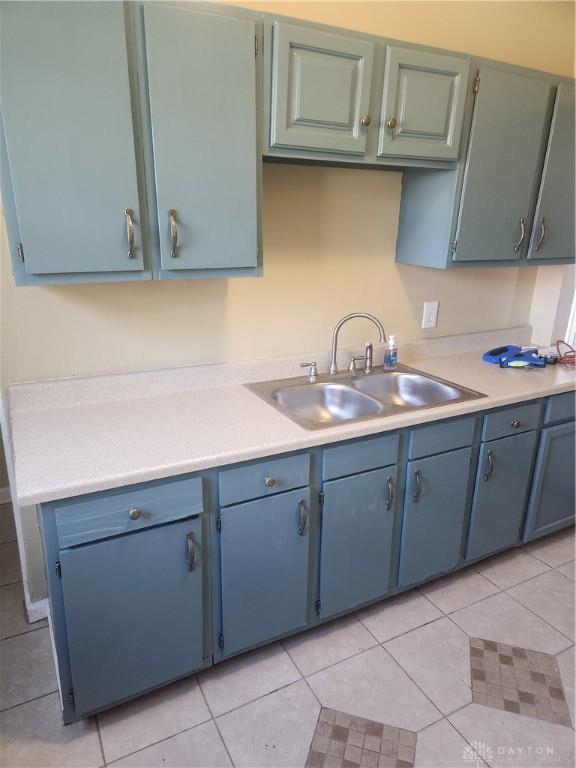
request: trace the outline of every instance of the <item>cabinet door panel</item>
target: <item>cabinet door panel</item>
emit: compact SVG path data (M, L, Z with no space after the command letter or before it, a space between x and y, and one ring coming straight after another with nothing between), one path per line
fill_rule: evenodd
M202 605L203 553L200 517L62 551L60 556L68 641L76 714L81 715L106 706L192 672L203 664L203 610ZM189 571L188 534L192 535L195 551L194 569Z
M99 2L1 3L1 101L8 158L11 170L18 223L25 256L25 272L36 275L94 272L143 271L143 261L139 233L139 207L123 6L119 3ZM135 248L129 258L125 208L134 210Z
M222 631L224 636L224 651L227 655L307 625L308 564L310 513L310 489L299 490L221 509L221 548ZM302 512L307 516L306 526L301 536L299 529L302 522Z
M256 99L255 26L252 21L195 12L185 9L149 5L144 8L146 40L146 49L154 155L157 202L162 268L167 270L214 269L254 267L258 264L258 188L259 160L256 135ZM177 230L176 248L172 247L171 209Z
M327 482L323 485L324 499L322 511L320 585L321 616L325 617L351 609L361 604L385 595L389 588L390 564L395 505L394 496L397 480L397 466Z
M458 158L470 64L469 60L389 46L387 50L383 101L378 156L396 156L452 160ZM389 127L387 123L392 117L396 122L395 127Z
M526 76L484 67L480 71L480 87L476 99L465 171L456 237L458 244L453 257L455 261L495 261L521 259L526 252L530 208L552 93L551 83ZM524 221L525 236L520 245L521 235L520 218Z
M575 251L575 186L574 177L575 155L575 101L573 84L564 83L559 86L556 101L537 205L534 220L534 225L528 255L528 259L573 259Z
M273 71L271 113L271 146L278 146L360 154L366 151L366 129L360 125L360 118L369 113L373 44L361 40L277 22L273 34Z
M528 509L524 540L527 541L557 530L573 523L575 516L575 424L572 422L542 429Z
M475 559L514 545L519 542L529 486L537 433L533 431L483 444L481 449L472 511L467 553L467 559Z
M471 449L467 448L408 463L398 582L399 586L408 586L455 567L459 560L463 528L466 514L467 492L470 469Z

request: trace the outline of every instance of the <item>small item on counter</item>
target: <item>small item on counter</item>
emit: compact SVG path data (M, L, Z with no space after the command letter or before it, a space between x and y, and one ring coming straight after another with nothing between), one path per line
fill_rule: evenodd
M483 360L490 363L498 365L502 368L543 368L548 364L554 364L552 360L547 360L547 355L538 355L538 347L519 347L515 345L506 345L504 346L495 348L483 354Z
M565 341L559 339L556 343L556 348L558 355L557 361L562 365L567 365L576 366L576 349Z
M384 357L384 368L390 370L396 368L398 360L398 349L394 335L390 335L388 341Z

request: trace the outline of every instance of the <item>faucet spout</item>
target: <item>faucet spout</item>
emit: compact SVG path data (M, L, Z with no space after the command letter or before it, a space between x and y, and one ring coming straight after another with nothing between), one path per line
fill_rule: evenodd
M333 332L330 371L331 375L336 374L338 371L337 365L338 337L341 327L348 321L355 318L362 318L370 320L378 329L381 343L386 341L386 336L384 328L381 322L374 316L370 314L361 312L356 312L347 315L340 320L336 325Z

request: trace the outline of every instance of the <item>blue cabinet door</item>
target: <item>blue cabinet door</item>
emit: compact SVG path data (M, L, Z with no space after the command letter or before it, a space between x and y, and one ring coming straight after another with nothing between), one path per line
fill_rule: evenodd
M320 579L320 614L322 618L353 609L357 606L385 595L389 589L391 560L392 534L396 504L397 466L326 482L323 487L324 499L322 507Z
M534 224L528 252L528 259L574 259L575 245L575 184L573 171L575 164L575 92L573 83L562 83L558 88L539 194L534 219Z
M144 8L148 81L152 129L161 261L163 270L225 269L257 266L259 241L258 200L260 158L257 150L255 28L254 21L152 4Z
M64 550L60 554L62 584L75 710L77 716L102 708L188 674L203 666L203 545L200 518L194 518L95 543Z
M530 207L541 159L541 151L553 89L551 83L528 76L482 66L474 111L463 185L456 236L457 246L452 258L456 261L490 262L522 259L526 253L528 244Z
M398 579L399 586L406 586L423 581L437 574L450 570L456 566L460 557L463 530L467 509L467 492L470 472L471 448L466 448L443 454L409 462L407 466L407 473Z
M228 655L305 626L307 622L307 609L310 514L310 490L307 488L224 508L220 511L221 525L220 541L221 575L221 596L223 652Z
M270 146L349 153L362 155L365 151L368 126L362 123L362 118L369 115L372 68L374 45L364 40L292 25L276 21L273 30L273 61L271 107Z
M470 66L469 59L388 46L386 57L384 88L380 126L378 155L450 160L458 159Z
M524 538L525 542L558 530L574 523L575 515L575 423L571 422L542 429L529 503Z
M21 257L27 274L38 275L81 273L122 272L139 278L144 267L140 235L140 216L123 4L106 2L8 2L0 4L1 56L0 76L1 104L9 169L15 206ZM134 244L129 246L129 217L133 224Z
M515 436L508 437L484 443L481 447L472 511L467 550L467 559L475 559L514 545L520 541L522 526L531 476L531 471L537 437L535 430Z

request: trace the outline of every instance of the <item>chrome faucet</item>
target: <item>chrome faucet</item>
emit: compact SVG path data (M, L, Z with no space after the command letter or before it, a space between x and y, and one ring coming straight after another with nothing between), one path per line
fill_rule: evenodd
M332 346L330 370L331 375L336 374L338 371L336 359L337 359L337 349L339 332L342 326L348 321L355 318L364 318L373 322L378 329L380 336L380 342L386 342L386 336L383 325L377 318L372 315L367 313L358 312L349 314L342 318L336 325L333 332L332 341Z

